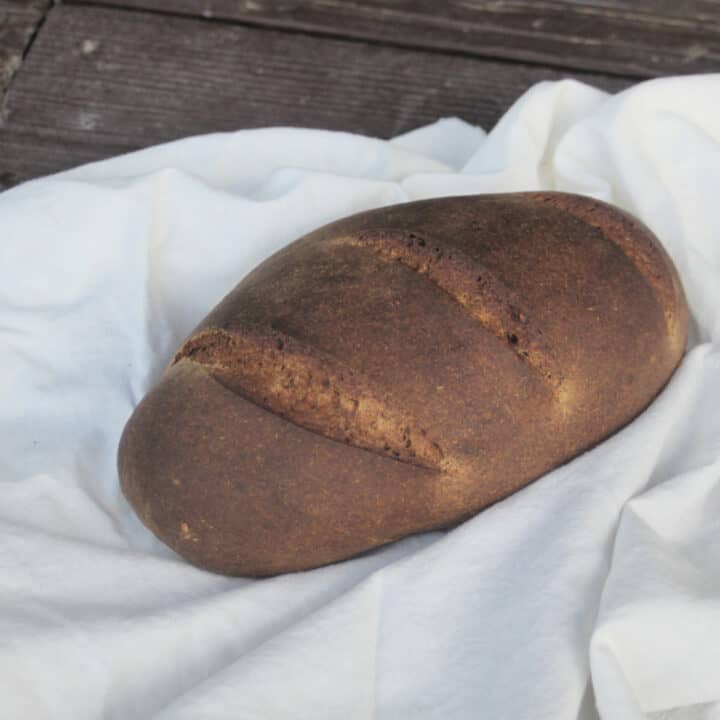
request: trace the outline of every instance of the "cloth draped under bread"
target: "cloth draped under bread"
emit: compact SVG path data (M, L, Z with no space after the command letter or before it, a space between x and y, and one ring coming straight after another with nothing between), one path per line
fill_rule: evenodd
M191 138L36 181L0 194L0 373L3 390L0 405L0 717L11 719L188 718L501 718L705 720L720 717L720 117L720 75L651 80L614 97L573 81L537 84L518 100L491 133L450 118L389 141L321 131L277 128ZM679 370L651 407L617 435L452 531L415 536L359 558L310 572L257 581L211 575L181 561L140 524L119 491L114 457L123 423L184 336L258 262L303 233L348 213L404 201L445 195L542 189L582 193L617 204L638 216L658 235L680 271L692 313L690 348Z

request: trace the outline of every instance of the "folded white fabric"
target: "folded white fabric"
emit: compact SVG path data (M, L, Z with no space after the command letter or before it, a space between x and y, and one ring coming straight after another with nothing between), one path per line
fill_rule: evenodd
M400 718L704 719L720 717L720 117L720 75L649 81L614 97L572 81L539 84L522 96L490 134L450 118L387 142L348 134L294 129L255 130L187 139L25 184L0 196L0 378L0 717L10 720L314 718L394 720ZM693 315L690 350L670 384L644 414L606 442L452 531L415 536L366 556L315 571L258 581L214 576L185 564L139 524L118 490L115 450L125 420L180 341L217 301L257 263L297 236L332 219L368 208L431 196L535 189L581 192L618 204L642 218L659 236L681 272Z

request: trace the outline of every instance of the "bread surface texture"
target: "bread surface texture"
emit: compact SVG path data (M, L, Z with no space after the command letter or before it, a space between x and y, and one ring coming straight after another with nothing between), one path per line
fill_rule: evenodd
M523 487L617 431L646 408L679 364L686 345L688 310L678 275L664 249L646 226L613 206L585 197L558 193L518 193L433 199L388 207L345 218L306 235L263 262L220 302L180 347L164 374L136 408L123 433L117 458L122 489L146 527L191 563L225 574L261 576L312 568L354 556L412 533L452 526Z

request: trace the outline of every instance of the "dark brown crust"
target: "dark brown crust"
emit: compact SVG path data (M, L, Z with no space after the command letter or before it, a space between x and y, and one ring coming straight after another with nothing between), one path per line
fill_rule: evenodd
M687 326L683 324L687 312L678 314L678 298L684 299L684 293L677 273L670 258L646 225L622 210L597 201L589 201L584 197L560 193L538 193L537 197L544 202L569 213L591 226L600 229L606 238L620 248L653 290L664 311L669 337L676 348L682 350L686 342Z
M468 315L503 341L530 367L538 372L543 381L557 389L562 382L562 374L552 350L542 335L542 331L532 323L530 310L522 307L522 300L486 267L464 254L461 250L445 247L441 241L403 230L385 229L361 232L355 235L338 237L332 244L371 249L386 261L396 261L425 277L451 296Z
M125 428L118 455L122 489L146 525L185 557L203 567L230 574L261 575L310 568L352 556L413 532L453 525L515 491L615 432L648 406L680 362L686 344L688 312L679 277L666 254L647 227L612 206L588 198L557 193L522 193L439 199L389 207L343 219L298 240L257 267L207 317L185 342L157 386L143 399Z
M422 467L439 469L443 458L442 449L414 419L411 414L397 407L390 397L372 388L372 382L326 353L322 353L286 334L269 328L247 326L243 332L217 329L204 331L191 337L176 354L174 363L184 360L202 365L224 386L261 407L265 408L302 427L337 441Z

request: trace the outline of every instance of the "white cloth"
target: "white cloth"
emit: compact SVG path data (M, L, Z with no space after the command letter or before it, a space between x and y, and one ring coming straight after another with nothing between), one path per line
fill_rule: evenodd
M539 84L522 96L490 134L450 118L387 142L348 134L277 128L191 138L28 183L0 195L0 703L0 717L7 720L321 718L392 720L426 718L696 720L720 717L720 75L648 81L614 97L573 81ZM221 577L192 568L159 543L137 520L119 491L114 457L123 423L183 337L250 268L295 237L334 218L376 206L431 196L534 189L576 191L611 201L638 215L658 234L681 272L694 317L689 352L668 387L646 412L615 436L453 531L415 536L366 556L315 571L259 581Z

